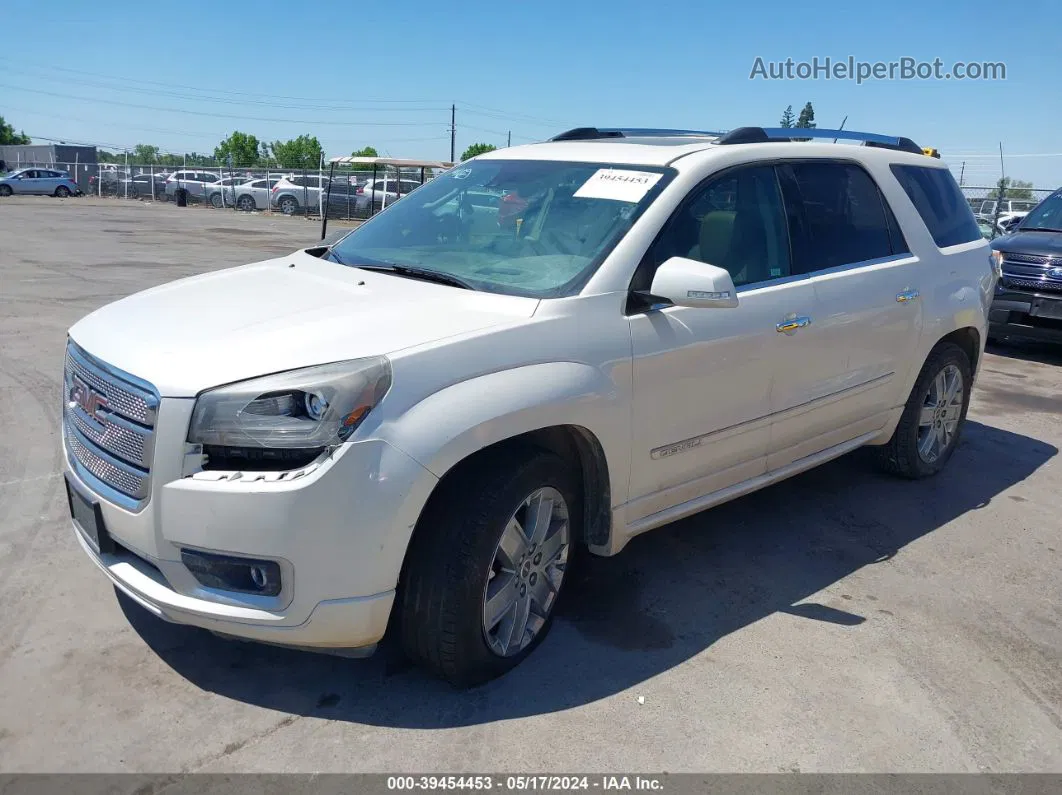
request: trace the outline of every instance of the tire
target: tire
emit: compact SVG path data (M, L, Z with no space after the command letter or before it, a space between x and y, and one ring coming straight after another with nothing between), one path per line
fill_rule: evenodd
M65 185L61 185L56 188L54 195L57 198L67 198L71 196L71 192Z
M935 475L944 468L959 443L969 404L972 381L972 365L966 353L957 345L950 343L941 343L933 349L922 368L906 404L897 428L889 442L877 449L878 465L887 473L911 479L918 479ZM937 399L940 389L937 379L942 376L950 394L951 375L957 376L962 389L962 396L941 407ZM956 412L958 416L953 429L948 430L949 420ZM927 434L936 435L937 443L927 438ZM939 432L942 424L944 433ZM931 423L926 426L927 417Z
M224 209L224 200L222 194L218 193L213 193L210 197L210 202L211 206L217 209Z
M13 195L13 189L8 185L0 185L0 197L9 197Z
M529 655L548 634L564 582L570 579L570 568L582 530L582 514L573 470L555 454L534 449L489 454L453 476L429 502L413 536L396 602L399 638L408 658L456 686L471 687L505 674ZM522 547L528 556L520 555L520 547L511 543L514 519L530 529L535 526L527 500L538 494L553 499L545 542L537 553L529 542ZM500 618L487 619L489 604L512 606L495 612ZM511 559L501 544L504 535L512 552ZM524 632L513 632L522 616ZM552 567L541 555L551 555Z
M237 200L237 205L238 209L247 212L255 211L257 208L255 199L251 195L243 194Z
M298 200L291 196L283 196L278 202L278 206L282 213L286 215L295 215L299 210Z

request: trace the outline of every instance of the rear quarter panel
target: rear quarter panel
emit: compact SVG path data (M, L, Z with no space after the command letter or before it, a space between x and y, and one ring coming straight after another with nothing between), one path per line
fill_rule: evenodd
M889 203L911 250L920 260L919 282L914 285L920 294L923 328L917 351L913 352L903 384L903 400L909 394L924 362L935 345L951 332L967 327L976 329L979 337L978 365L987 335L988 313L995 284L995 276L990 260L988 243L980 237L973 241L943 248L937 246L920 214L892 173L890 165L894 163L924 167L936 167L936 162L922 156L890 152L888 157L877 156L866 164Z

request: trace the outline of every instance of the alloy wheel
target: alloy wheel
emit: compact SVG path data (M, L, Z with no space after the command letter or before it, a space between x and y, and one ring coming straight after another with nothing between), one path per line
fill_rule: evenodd
M948 364L938 372L929 387L919 415L918 440L917 445L919 456L927 463L933 463L949 448L954 441L961 418L964 399L963 375L955 364Z
M498 656L507 657L515 655L528 646L542 630L555 604L567 566L570 548L569 507L560 492L551 487L542 487L524 499L508 521L493 556L482 601L482 629L489 647Z

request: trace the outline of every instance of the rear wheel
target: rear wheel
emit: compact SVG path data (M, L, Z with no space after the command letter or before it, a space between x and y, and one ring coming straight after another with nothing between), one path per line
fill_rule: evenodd
M913 479L931 476L943 469L957 446L967 413L972 383L972 366L965 352L953 343L942 343L933 350L922 368L893 436L887 444L878 449L879 464L886 472Z
M488 456L444 484L442 494L434 495L419 524L412 543L397 605L401 642L407 654L415 661L459 687L474 686L506 673L532 652L548 633L582 521L575 479L569 466L553 453L533 450Z
M298 201L294 197L288 196L284 196L278 201L278 206L282 213L289 215L293 215L297 213L299 209Z
M221 193L213 193L210 198L210 202L213 207L219 209L224 208L224 201L223 197Z
M246 194L239 197L237 201L237 206L240 210L248 212L256 210L256 202L252 196Z
M71 191L64 185L61 185L56 188L54 195L58 198L67 198L71 195Z

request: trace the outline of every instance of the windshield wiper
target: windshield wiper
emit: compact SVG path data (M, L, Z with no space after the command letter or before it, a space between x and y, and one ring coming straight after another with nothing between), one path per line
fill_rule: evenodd
M1044 227L1033 227L1019 227L1019 231L1032 231L1055 232L1062 232L1062 229L1058 228Z
M442 284L463 289L475 290L470 284L457 277L450 274L414 267L394 264L380 265L357 264L353 267L365 270L394 273L405 277Z

